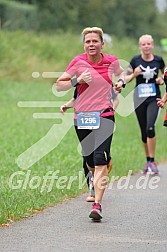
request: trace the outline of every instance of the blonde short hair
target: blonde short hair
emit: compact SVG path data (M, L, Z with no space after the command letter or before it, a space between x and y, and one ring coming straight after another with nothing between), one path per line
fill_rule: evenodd
M103 42L103 30L101 28L97 27L85 27L87 28L83 29L82 33L83 37L83 41L85 39L85 35L87 35L89 33L97 33L99 36L102 42Z
M153 37L151 35L147 34L143 35L139 38L139 46L141 44L143 39L147 38L148 40L149 38L151 42L154 43Z

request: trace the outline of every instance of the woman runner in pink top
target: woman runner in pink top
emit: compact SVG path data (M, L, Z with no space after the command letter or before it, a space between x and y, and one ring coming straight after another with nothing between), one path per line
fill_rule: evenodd
M93 204L92 209L89 215L90 219L101 220L102 218L102 213L101 202L108 180L108 175L107 166L111 159L110 154L110 150L114 127L114 110L111 103L112 91L112 77L114 73L117 80L114 87L116 92L121 92L123 86L125 85L124 80L124 72L118 61L117 57L107 54L102 53L101 50L104 46L102 29L97 27L87 27L82 31L85 53L80 54L73 59L68 66L65 73L62 74L56 83L56 87L57 91L65 91L73 87L77 87L77 96L74 109L74 123L76 132L82 148L82 154L86 161L89 170L92 171L94 178L95 202Z

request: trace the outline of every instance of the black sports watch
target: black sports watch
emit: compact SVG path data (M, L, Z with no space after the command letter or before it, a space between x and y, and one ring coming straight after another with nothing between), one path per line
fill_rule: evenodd
M71 84L74 88L75 87L80 83L77 82L77 78L75 77L71 79Z
M120 77L120 80L119 78L117 82L122 81L123 85L122 86L124 89L126 85L126 82L122 79Z

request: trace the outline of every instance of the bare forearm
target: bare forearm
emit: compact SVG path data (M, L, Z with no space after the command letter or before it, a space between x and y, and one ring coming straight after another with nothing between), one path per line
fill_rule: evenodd
M72 88L73 87L71 83L71 79L69 80L59 80L59 78L56 82L56 89L58 92L61 91L66 91Z
M81 74L81 75L76 78L76 77L71 78L71 77L66 71L56 82L56 89L58 92L61 91L66 91L72 88L73 87L75 87L80 84L87 83L87 84L91 82L92 79L91 74L88 68L82 73Z
M161 98L163 99L157 98L157 104L160 108L164 108L165 106L166 101L167 103L167 93L165 93L163 97Z
M166 92L162 98L162 100L165 104L167 101L167 94Z
M132 73L130 74L125 76L125 79L127 83L130 82L135 78L134 73Z
M74 107L75 99L76 98L72 98L72 99L68 101L65 105L69 108L70 108Z
M120 78L121 79L125 82L125 75L124 71L119 72L121 73L115 75L117 79L117 82Z

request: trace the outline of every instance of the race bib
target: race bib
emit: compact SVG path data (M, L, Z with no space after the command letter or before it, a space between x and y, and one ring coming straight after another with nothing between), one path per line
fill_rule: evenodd
M77 125L78 129L98 129L100 126L100 112L81 112L77 114Z
M144 83L139 85L138 86L138 93L139 97L146 97L155 96L156 94L156 92L155 83L147 83L149 84Z

